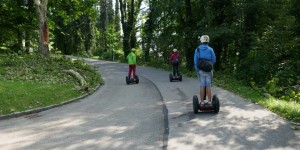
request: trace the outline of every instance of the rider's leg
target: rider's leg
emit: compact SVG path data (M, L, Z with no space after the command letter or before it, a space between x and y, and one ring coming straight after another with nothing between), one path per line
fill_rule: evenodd
M131 78L132 66L133 65L129 65L128 78L130 79Z
M200 91L201 101L203 104L205 97L205 87L200 87Z
M133 65L133 70L132 68L133 72L133 78L136 79L136 65Z
M173 76L177 75L176 74L176 70L174 69L176 69L176 65L174 63L172 64L173 68Z
M207 86L209 87L206 87L206 92L208 97L208 101L211 102L211 101L212 96L211 87Z
M208 73L206 83L206 91L208 98L209 102L213 101L212 100L212 92L211 88L212 84L212 74L210 73Z
M205 94L205 89L206 77L204 72L203 71L199 71L199 75L200 89L200 94L201 104L203 105L204 104Z
M179 69L178 71L179 65L180 64L176 64L176 68L175 66L176 72L177 77L179 74Z

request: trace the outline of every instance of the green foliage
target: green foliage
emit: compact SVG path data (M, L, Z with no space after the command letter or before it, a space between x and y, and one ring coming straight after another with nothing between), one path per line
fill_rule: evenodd
M35 13L35 9L33 5L33 0L28 0L26 4L25 1L19 0L8 1L6 0L1 0L0 11L0 47L6 47L5 49L5 53L13 52L24 51L22 45L22 40L27 40L28 42L28 38L36 38L36 35L34 30L37 26L37 21ZM0 48L0 54L4 49ZM29 48L30 44L25 46L28 46L25 48Z
M298 123L300 123L300 105L298 102L292 101L285 101L272 98L269 98L269 99L261 101L259 101L259 105L260 104L266 107L272 111L289 120Z
M4 68L5 72L2 72L1 76L9 80L31 81L44 83L51 84L63 84L72 83L75 85L79 85L79 81L71 76L66 74L63 70L73 69L75 71L79 73L84 77L87 82L89 87L93 87L99 84L102 84L103 82L100 77L99 73L87 64L80 60L72 60L61 55L52 56L48 60L38 54L36 55L21 55L23 56L15 55L9 55L3 58L0 65Z
M254 85L254 82L252 82L252 87L250 87L246 84L238 80L237 80L230 75L226 73L222 72L216 72L214 76L214 83L239 95L253 102L261 105L276 113L285 118L291 121L298 122L299 124L300 120L300 106L299 99L300 93L296 94L295 92L291 92L293 93L291 97L286 97L288 98L284 100L275 98L268 98L264 96L263 97L262 91L263 92L261 89ZM279 79L275 78L268 82L268 91L271 92L277 93L277 92L281 91L281 88L277 86Z
M290 89L289 88L289 92L288 90L285 95L281 96L280 99L287 101L293 101L297 103L300 103L300 92L299 91L297 92L294 91Z
M272 80L268 81L266 85L266 90L267 88L268 93L270 93L270 94L275 96L279 94L278 93L282 91L282 88L278 87L279 78L273 78Z
M71 1L62 1L54 0L49 2L49 11L51 12L49 16L50 22L50 29L53 34L53 43L54 41L53 47L62 51L63 54L85 55L85 54L89 55L95 50L96 44L96 21L97 13L94 7L97 1L96 0L82 1L77 0Z

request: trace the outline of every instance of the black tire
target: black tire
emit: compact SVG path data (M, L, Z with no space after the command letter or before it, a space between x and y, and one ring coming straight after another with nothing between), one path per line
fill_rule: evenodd
M173 79L173 75L171 74L169 74L169 80L171 83Z
M195 114L197 114L199 109L199 101L197 96L195 94L193 97L193 110Z
M136 74L136 82L138 85L139 82L139 78Z
M219 98L215 95L214 94L212 101L215 114L216 113L218 113L220 109L220 105Z
M182 81L182 75L179 76L179 81Z
M131 80L127 77L129 76L126 76L126 84L129 85L130 81Z

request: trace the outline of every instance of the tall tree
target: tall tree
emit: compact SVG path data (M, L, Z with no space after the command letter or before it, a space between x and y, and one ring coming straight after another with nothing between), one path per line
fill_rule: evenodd
M119 0L120 6L121 17L121 21L123 33L123 46L124 56L126 57L129 53L132 47L131 46L136 44L131 43L135 41L132 40L132 36L135 36L135 32L134 28L136 21L137 13L142 1L143 0L137 0L135 3L135 0Z
M32 44L31 44L33 40L32 39L34 31L34 27L30 25L30 22L34 22L34 24L36 20L35 18L36 14L34 7L34 1L32 0L26 0L24 1L25 5L26 12L28 15L27 17L26 15L27 21L25 30L24 34L25 32L25 49L28 54L30 48L32 48Z
M36 12L33 6L33 0L28 0L26 1L22 0L10 1L4 0L0 0L1 5L0 6L0 49L5 49L6 52L23 52L23 42L25 38L25 47L28 51L29 47L29 41L34 41L27 35L34 35L37 23L36 22L35 15L36 17Z
M50 56L48 44L49 40L49 30L47 20L47 10L48 0L34 0L36 7L36 11L38 15L39 23L39 31L40 35L39 46L39 50L43 56L45 56L47 58Z
M196 27L194 23L195 21L192 13L192 9L191 0L185 0L185 19L184 26L186 27L184 31L185 31L184 35L185 39L184 40L186 59L186 68L189 70L193 70L194 61L193 60L194 52L195 48L197 45L197 37L198 35L193 32L196 30Z
M158 7L156 6L157 4L157 0L150 0L149 3L149 12L147 16L147 19L144 26L143 39L144 58L146 62L149 62L150 58L149 51L150 53L151 44L153 41L154 32L156 27L155 26L155 18Z
M95 49L96 45L96 32L95 23L97 18L97 13L94 7L99 0L91 0L87 1L77 0L68 0L64 1L58 0L50 0L48 8L50 13L49 17L51 21L51 29L53 36L52 41L53 39L53 48L60 51L64 54L70 55L75 54L81 55L82 54L90 54Z
M106 36L107 26L107 0L100 0L100 27L101 41L100 39L101 47L102 51L105 52L107 51L107 40Z
M114 23L115 25L114 26L115 32L119 32L120 30L120 18L119 11L120 13L119 8L119 4L118 0L116 0L115 4L115 8L114 11L115 9L114 14L115 12L114 16L115 20L114 18Z

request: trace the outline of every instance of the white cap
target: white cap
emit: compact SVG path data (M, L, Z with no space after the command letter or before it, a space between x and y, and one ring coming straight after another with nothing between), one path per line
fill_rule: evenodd
M173 52L177 52L177 49L173 49Z

